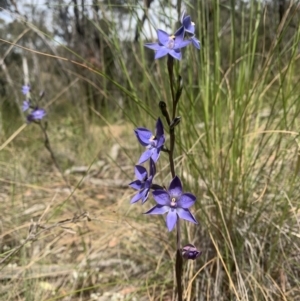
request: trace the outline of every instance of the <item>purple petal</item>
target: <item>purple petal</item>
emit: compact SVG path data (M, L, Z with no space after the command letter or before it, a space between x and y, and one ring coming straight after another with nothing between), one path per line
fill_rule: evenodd
M200 50L201 47L200 42L197 38L193 37L191 39L193 46Z
M165 141L165 136L163 135L159 137L157 141L157 146L155 147L160 148L164 145Z
M167 215L166 220L166 224L169 231L173 231L171 230L175 227L177 220L177 215L176 210L172 209L171 209Z
M136 136L140 143L144 146L148 146L149 144L149 140L153 135L151 131L145 128L138 128L134 130L136 131L135 132Z
M155 55L155 59L159 59L159 58L163 57L168 54L170 50L166 48L163 47L161 48L157 51Z
M145 181L144 186L144 188L150 189L152 185L152 183L153 177L151 176Z
M194 217L190 212L188 209L178 208L177 207L176 211L179 217L179 218L189 221L193 223L198 224L198 223Z
M184 17L182 21L182 25L183 24L185 28L189 27L191 23L191 19L190 15L188 15Z
M133 197L130 202L132 204L137 202L141 199L142 199L143 196L141 191L139 192L133 196Z
M187 209L191 207L195 203L196 199L196 198L193 194L189 193L183 193L177 201L177 206L182 208Z
M29 91L30 93L30 88L32 88L28 85L24 85L23 87L22 85L22 92L24 95L28 94Z
M155 215L157 214L161 215L159 214L164 214L169 211L169 207L167 206L163 206L157 205L155 206L148 211L143 214L151 214Z
M142 192L142 203L145 203L147 200L149 195L150 189L144 189Z
M130 187L134 189L138 190L142 189L143 186L140 180L135 180L137 181L134 181L130 183L129 184Z
M160 43L163 45L164 45L168 44L170 35L164 31L159 29L157 30L157 34L159 42Z
M185 31L184 32L184 28L183 26L181 27L176 31L174 35L175 35L175 42L180 42L184 39L184 35Z
M194 34L195 30L195 25L192 23L191 18L190 16L186 16L183 20L183 22L182 22L186 32L191 33L189 34Z
M135 168L135 174L137 179L143 182L144 181L148 178L148 174L146 168L142 166L138 165L136 165Z
M158 161L160 154L160 149L156 148L152 148L152 152L151 156L152 160L156 163Z
M168 190L170 195L173 199L174 196L175 198L179 197L182 193L182 184L178 176L175 176L171 182Z
M23 112L28 110L30 106L30 105L29 101L25 100L24 102L23 100L22 110Z
M186 40L184 40L179 43L176 43L174 47L176 50L183 48L192 43L192 40L190 39Z
M147 161L151 156L153 151L151 150L153 149L147 149L141 156L138 162L138 164L141 164Z
M160 118L159 117L156 123L156 137L159 137L164 135L164 131L163 124Z
M182 55L181 54L180 50L176 49L171 49L169 52L170 55L174 58L178 60L181 60Z
M162 46L157 43L147 43L143 45L146 47L152 49L156 51L160 49Z
M155 190L151 192L153 193L152 194L154 199L159 205L164 206L169 206L170 204L170 195L164 190Z
M34 110L27 116L27 121L29 122L37 120L41 120L46 114L45 110L43 109L38 109L38 108Z

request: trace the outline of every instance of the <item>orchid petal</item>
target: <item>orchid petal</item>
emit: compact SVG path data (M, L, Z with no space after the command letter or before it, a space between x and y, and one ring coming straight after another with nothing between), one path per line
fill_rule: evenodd
M132 182L128 185L132 188L138 190L142 189L143 186L141 181L139 180L137 180Z
M168 54L170 50L166 48L162 47L164 48L161 48L157 51L155 55L155 59L159 59L159 58L163 57Z
M156 51L160 49L161 47L162 46L157 43L147 43L145 44L144 45L144 46L151 49Z
M182 55L180 51L181 50L175 49L173 49L169 51L169 54L174 58L178 60L181 60Z
M153 148L152 151L151 157L154 162L156 163L158 161L160 154L160 149L156 148Z
M148 211L143 214L148 214L157 215L164 214L169 211L169 207L167 206L163 206L157 205L155 206Z
M138 164L141 164L147 161L152 155L153 150L151 149L147 149L141 156L138 162Z
M156 124L156 137L159 137L164 135L164 131L163 124L160 118L158 118Z
M159 205L164 206L170 206L170 195L164 190L155 190L151 192L153 193L152 194L154 199Z
M200 42L197 38L193 37L191 39L193 46L200 50L201 46Z
M132 204L138 202L143 196L141 191L139 192L133 196L133 197L130 202Z
M144 180L148 178L148 174L146 168L142 166L138 165L136 165L135 168L135 174L137 179L141 181L146 181Z
M175 176L171 182L168 190L171 197L174 198L172 197L179 198L182 193L182 184L178 176Z
M172 209L168 212L166 219L166 224L169 231L172 231L176 224L177 220L177 215L176 210Z
M198 223L195 218L190 212L188 209L181 208L177 208L176 211L179 217L179 218L189 221L193 223L198 224Z
M147 200L149 195L150 189L144 189L142 192L142 203L145 203Z
M169 34L162 30L158 29L157 32L158 39L161 44L164 45L168 44L170 36L169 35Z
M151 131L145 128L138 128L134 130L137 138L142 145L145 146L149 145L149 140L153 135Z
M177 201L178 208L179 207L186 209L190 208L195 203L196 199L196 198L193 194L189 193L183 193Z

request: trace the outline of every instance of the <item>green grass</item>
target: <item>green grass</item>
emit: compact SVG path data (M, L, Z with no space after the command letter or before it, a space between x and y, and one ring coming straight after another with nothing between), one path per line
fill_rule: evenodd
M108 72L106 61L102 61L102 68L94 67L79 50L57 47L59 55L90 67L86 68L65 60L58 74L53 66L58 58L51 58L29 51L25 52L50 68L42 74L40 80L48 93L48 133L59 163L63 170L76 166L87 166L87 172L66 175L83 212L89 212L91 222L84 218L70 221L62 228L58 222L74 218L78 211L73 198L43 145L42 134L36 125L25 126L15 110L15 122L5 116L5 109L12 100L8 97L2 107L2 131L0 135L0 209L2 213L0 233L0 261L15 247L22 246L17 255L12 256L0 268L6 276L11 268L21 276L2 279L1 300L51 300L91 300L91 294L108 294L111 299L119 293L127 300L173 300L174 290L175 234L167 232L163 218L156 216L150 217L142 215L152 204L147 203L142 207L128 205L133 191L121 186L133 180L133 167L142 150L137 143L132 131L137 125L154 129L155 120L160 113L158 103L161 99L172 105L165 58L154 62L152 51L143 47L144 31L138 43L120 41L118 37L119 27L111 27L109 34L99 24L93 23L114 59L114 68ZM199 221L199 226L183 223L183 242L192 242L204 252L197 261L187 263L184 268L184 292L186 300L299 300L299 180L298 116L300 111L299 62L300 28L294 26L299 20L294 7L288 7L286 16L280 24L272 11L261 4L250 1L250 7L242 6L238 15L234 8L234 0L229 4L216 0L208 6L203 4L186 9L196 23L202 46L200 53L191 47L184 50L182 62L175 66L183 78L184 90L178 108L182 120L176 131L175 163L177 173L183 181L185 190L197 194L197 202L193 212ZM28 234L31 219L45 226L54 226L51 230L38 233L36 241L22 245ZM170 175L167 157L163 156L158 165L157 180L168 186ZM102 109L88 107L85 82L90 82L90 92L102 101ZM22 68L18 68L19 74L12 68L7 70L21 87Z

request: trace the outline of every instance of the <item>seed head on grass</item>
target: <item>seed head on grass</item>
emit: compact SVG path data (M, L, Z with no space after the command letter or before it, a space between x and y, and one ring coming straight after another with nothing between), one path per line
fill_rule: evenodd
M145 167L138 165L135 166L135 173L137 180L134 181L129 184L129 186L137 190L139 190L136 195L132 198L130 204L135 203L142 199L142 203L144 203L147 201L152 183L154 177L156 172L156 169L154 161L150 158L149 165L149 177L147 171Z
M184 34L185 32L183 27L181 27L174 35L170 35L164 31L159 29L157 30L158 42L159 43L147 43L146 42L145 47L152 49L156 51L155 55L155 59L158 59L167 55L168 54L172 56L174 58L178 60L181 60L181 48L185 47L191 43L191 40L184 40Z
M137 138L141 145L145 146L147 150L142 154L139 160L138 164L140 164L146 162L151 157L155 164L158 161L160 154L162 148L165 142L164 130L162 122L160 118L157 119L156 126L155 135L153 135L151 131L145 128L140 127L140 128L135 129L135 133Z
M157 202L157 205L152 208L144 214L163 214L168 213L166 219L166 224L169 231L172 231L176 224L178 218L184 219L193 223L198 224L195 218L188 209L196 202L196 198L193 194L189 193L183 193L182 184L178 176L175 176L171 182L169 187L167 191L159 189L152 192L154 200Z

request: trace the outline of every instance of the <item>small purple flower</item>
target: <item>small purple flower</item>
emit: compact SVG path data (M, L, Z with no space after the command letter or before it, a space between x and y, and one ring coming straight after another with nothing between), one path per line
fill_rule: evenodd
M135 167L135 173L137 180L130 183L129 186L137 190L139 190L136 195L132 198L130 204L135 203L139 201L140 200L142 200L142 203L145 203L149 195L150 189L152 185L152 182L156 172L156 169L154 161L150 158L149 165L150 163L149 172L149 177L147 170L143 166L137 165Z
M194 245L190 244L188 244L181 249L183 258L188 259L194 260L201 255L202 252L197 250L197 249Z
M158 59L168 54L172 56L174 58L178 60L182 59L181 58L181 53L180 49L184 47L185 47L191 43L191 40L184 40L184 29L182 26L174 35L170 35L164 31L159 29L157 30L158 42L159 43L147 43L146 42L145 47L152 49L156 51L155 58L156 59Z
M178 217L196 224L198 223L194 217L188 209L196 202L196 198L193 194L189 193L183 193L182 188L182 184L178 176L175 176L171 182L168 190L155 190L152 192L154 199L158 204L144 214L161 214L168 213L166 219L166 224L169 231L172 231L176 224Z
M184 11L181 17L181 22L183 26L185 32L192 36L188 39L192 42L193 46L200 50L200 42L195 36L195 23L191 21L191 17L189 15L185 16L185 12Z
M22 110L23 112L27 111L30 107L30 102L28 100L24 100L22 106Z
M44 109L36 108L27 116L27 120L29 124L30 122L39 120L43 119L43 118L46 114L45 110Z
M29 93L31 88L29 85L25 85L23 86L22 87L22 93L25 95Z
M154 136L151 131L145 128L139 128L135 129L135 133L137 138L141 145L145 146L147 149L141 156L138 162L138 164L144 163L146 161L151 157L155 164L158 160L160 155L160 152L164 144L165 140L164 131L162 122L160 118L159 117L156 123L156 131Z

